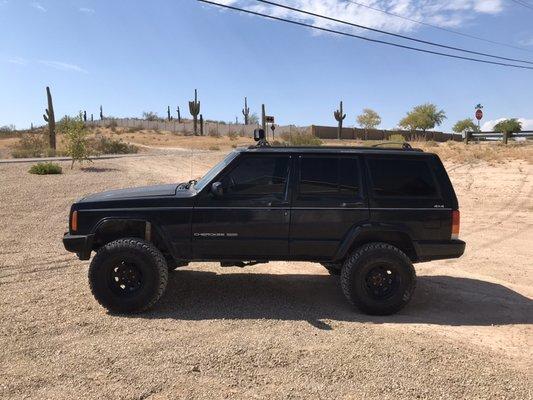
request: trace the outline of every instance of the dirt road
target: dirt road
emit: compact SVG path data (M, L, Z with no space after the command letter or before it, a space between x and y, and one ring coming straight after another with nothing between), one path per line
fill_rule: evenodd
M468 243L464 258L416 265L419 281L413 302L399 314L391 317L368 317L349 308L342 296L337 279L326 274L324 269L316 264L279 262L247 268L219 268L216 264L198 263L172 273L165 297L151 312L131 317L110 316L92 299L87 282L87 262L81 262L63 249L60 239L67 226L69 204L86 194L106 189L187 180L192 176L200 175L224 155L220 152L198 152L184 155L149 155L136 158L97 161L87 170L69 170L67 161L63 175L38 177L27 173L28 165L0 165L0 389L0 398L70 399L81 398L145 399L196 398L332 398L399 399L422 398L531 398L533 354L533 200L532 165L519 160L493 167L483 163L471 165L447 165L462 207L462 236Z

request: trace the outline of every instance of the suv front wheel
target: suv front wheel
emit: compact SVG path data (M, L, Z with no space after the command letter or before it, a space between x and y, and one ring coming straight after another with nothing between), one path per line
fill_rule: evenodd
M409 258L399 249L389 244L376 242L364 245L354 251L344 263L341 275L341 284L343 292L349 302L365 313L375 315L390 315L400 310L410 301L416 285L416 276L414 268Z
M111 242L100 248L90 264L88 276L91 290L97 301L111 312L120 313L131 313L144 311L156 303L165 291L168 278L168 269L166 261L162 253L151 243L138 238L123 238Z

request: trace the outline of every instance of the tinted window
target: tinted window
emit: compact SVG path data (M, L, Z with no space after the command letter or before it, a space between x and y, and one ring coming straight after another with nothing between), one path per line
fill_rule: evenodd
M305 157L301 159L299 195L342 196L356 196L359 191L359 172L356 158L313 157Z
M247 157L223 179L223 186L226 192L230 195L276 195L281 198L284 193L287 180L288 165L289 159L286 155L282 157Z
M399 159L377 159L373 158L368 160L368 163L373 185L373 192L379 196L388 196L395 197L399 196L420 197L428 197L435 196L437 192L433 175L428 164L425 160Z

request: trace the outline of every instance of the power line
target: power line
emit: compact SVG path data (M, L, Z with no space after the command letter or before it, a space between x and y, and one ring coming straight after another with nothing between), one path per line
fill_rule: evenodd
M447 49L487 57L508 61L524 63L533 65L533 61L504 57L486 53L455 47L419 39L404 35L394 33L353 23L335 18L292 7L267 0L255 0L258 2L275 6L296 12L320 18L354 27L392 36L424 44Z
M510 0L517 4L521 5L522 6L530 9L533 10L533 5L530 4L524 1L520 0Z
M365 4L350 0L345 0L349 3L385 14L391 16L405 20L422 25L441 30L450 33L477 40L497 45L515 49L523 51L531 52L531 50L521 47L488 39L447 28L437 25L429 23L419 20L407 17L381 9Z
M466 60L476 62L515 68L533 70L533 67L526 66L479 59L463 56L440 52L408 46L382 40L370 38L349 33L321 27L316 26L296 21L257 12L232 6L218 3L207 0L197 0L200 2L213 5L224 8L242 12L266 18L318 30L326 32L359 39L367 41L420 52L452 58Z

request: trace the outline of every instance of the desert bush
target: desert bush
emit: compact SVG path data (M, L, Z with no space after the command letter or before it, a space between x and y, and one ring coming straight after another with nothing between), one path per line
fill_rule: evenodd
M134 133L142 130L142 128L140 127L132 127L128 128L126 132L129 133Z
M148 121L157 121L160 119L156 112L150 111L146 111L144 112L143 113L143 119L144 119Z
M71 169L72 169L75 162L92 161L88 158L91 154L91 150L88 144L88 131L83 121L83 116L81 112L75 117L64 117L58 125L58 132L64 135L66 146L66 153L72 158Z
M209 150L216 151L220 150L220 147L215 145L214 146L210 146L209 149Z
M403 135L399 134L393 134L389 136L388 140L392 142L400 142L402 143L406 141Z
M237 140L238 136L239 136L237 132L234 131L230 131L228 134L229 139L232 141L233 141Z
M130 154L137 153L139 149L137 146L123 142L122 140L117 140L105 137L101 137L97 139L93 139L90 143L90 147L93 153L98 154Z
M111 120L106 124L106 128L108 128L112 130L114 132L118 126L118 125L117 121L113 120Z
M30 168L28 172L32 174L42 175L55 174L60 174L62 173L62 169L60 165L53 163L49 162L45 162L43 163L39 163L34 165Z
M294 146L320 146L324 142L317 137L313 135L309 134L295 134L291 135L287 133L282 133L281 137L287 145Z
M44 135L40 134L26 134L22 135L18 143L14 145L11 153L12 157L17 158L27 158L42 157L53 156L53 150L48 147L48 143Z
M217 130L215 127L210 127L208 131L208 136L213 137L220 138L221 136L221 135Z
M11 134L16 131L16 129L15 125L3 125L5 126L0 126L0 135Z

